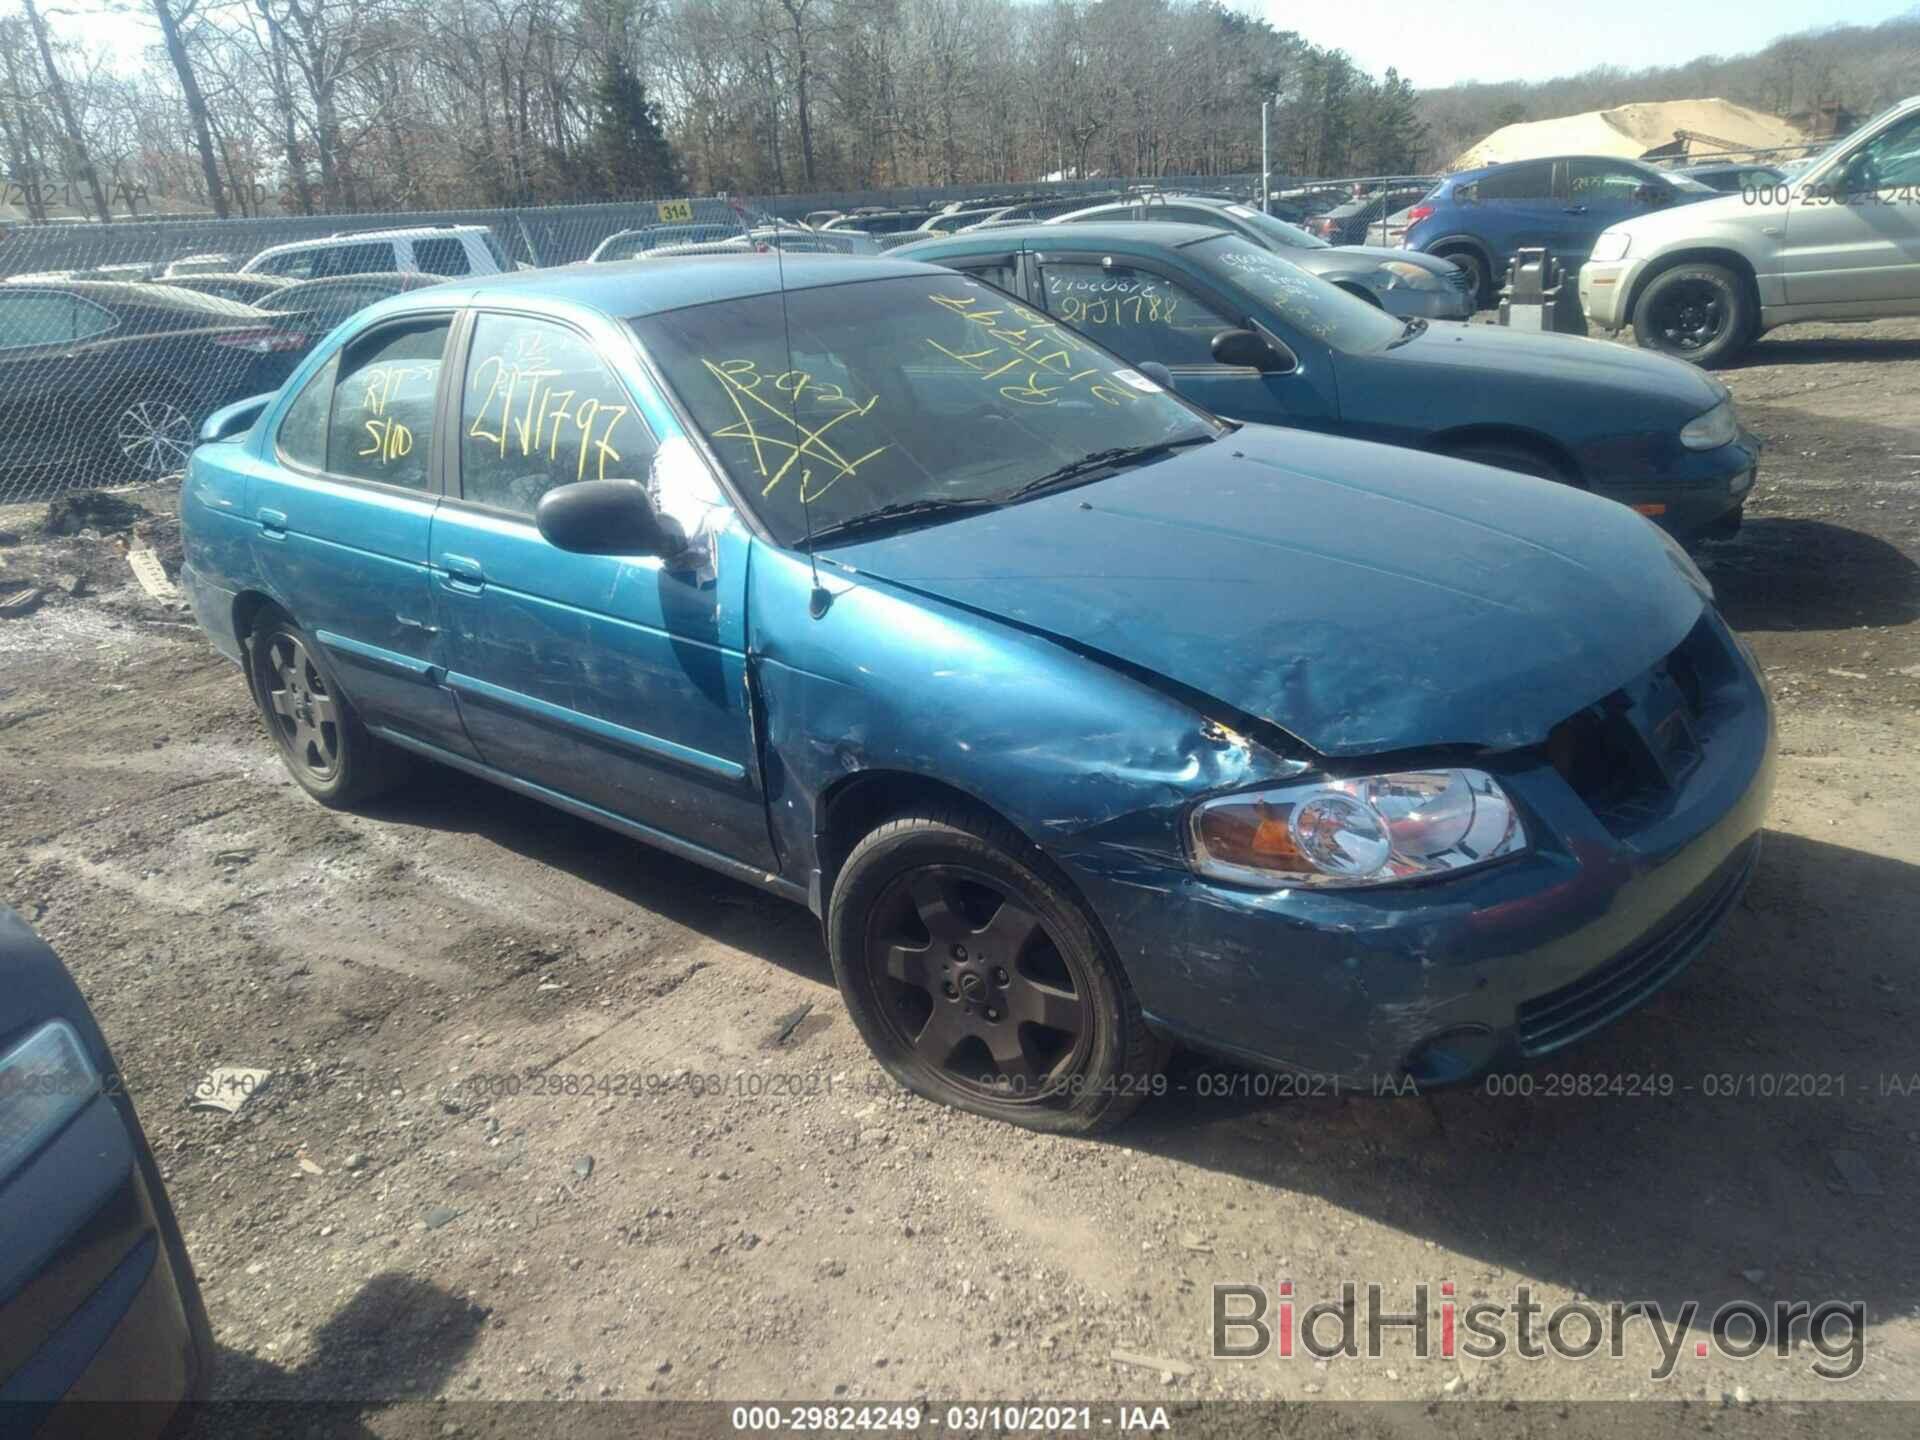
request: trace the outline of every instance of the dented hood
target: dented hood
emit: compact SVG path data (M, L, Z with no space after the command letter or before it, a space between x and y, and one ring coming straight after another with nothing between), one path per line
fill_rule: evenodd
M848 567L1128 663L1277 725L1328 756L1448 744L1507 748L1540 742L1552 726L1645 670L1685 638L1705 602L1655 527L1625 507L1561 485L1397 448L1250 424L1220 441L1074 489L967 518L821 552Z

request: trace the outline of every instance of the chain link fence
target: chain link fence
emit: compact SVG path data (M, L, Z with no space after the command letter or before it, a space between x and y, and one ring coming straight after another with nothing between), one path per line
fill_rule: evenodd
M1197 192L1259 203L1258 175L1059 182L1020 190L982 187L802 196L700 198L431 213L18 225L0 234L0 483L0 504L46 499L72 489L152 482L180 474L204 417L228 403L277 388L329 332L359 309L400 292L518 269L678 255L700 250L877 253L929 234L1045 219L1087 206L1149 193ZM1313 226L1360 226L1360 233L1320 233L1352 243L1402 192L1429 182L1393 176L1269 183L1272 213Z

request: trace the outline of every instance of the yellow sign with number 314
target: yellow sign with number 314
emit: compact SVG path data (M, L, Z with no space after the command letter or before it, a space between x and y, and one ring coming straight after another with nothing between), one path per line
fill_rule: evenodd
M658 218L663 222L691 222L693 218L692 201L685 199L657 202Z

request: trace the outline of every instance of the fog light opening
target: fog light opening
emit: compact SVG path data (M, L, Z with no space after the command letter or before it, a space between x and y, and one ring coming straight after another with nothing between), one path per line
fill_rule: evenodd
M1469 1079L1487 1066L1495 1054L1497 1043L1490 1027L1480 1024L1469 1024L1442 1031L1421 1041L1409 1055L1404 1065L1405 1073L1420 1086L1437 1086Z

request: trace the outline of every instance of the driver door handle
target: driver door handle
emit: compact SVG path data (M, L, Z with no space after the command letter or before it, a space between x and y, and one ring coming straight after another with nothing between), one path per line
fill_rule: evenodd
M1573 214L1583 214L1588 213L1588 207L1584 205L1574 205L1565 208L1564 213Z
M479 561L470 557L444 553L439 560L445 573L447 585L451 588L472 593L478 592L484 588L484 571Z

